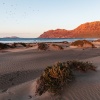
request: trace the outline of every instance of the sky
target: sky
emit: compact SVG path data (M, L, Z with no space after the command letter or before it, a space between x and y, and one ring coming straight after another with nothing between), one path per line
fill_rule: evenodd
M70 30L74 29L83 23L95 21L100 21L100 0L0 0L0 38L5 37L15 36L27 38L35 38L37 37L44 32L49 30L62 29Z

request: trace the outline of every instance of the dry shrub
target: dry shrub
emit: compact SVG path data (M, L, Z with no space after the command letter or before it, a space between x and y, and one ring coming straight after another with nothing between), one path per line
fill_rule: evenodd
M56 47L60 50L63 50L63 47L59 45L55 44L52 44L52 46Z
M2 43L0 43L0 49L5 49L11 47L9 45Z
M73 81L74 77L72 72L76 70L79 70L85 72L89 70L91 70L95 71L96 69L97 68L93 65L91 64L93 63L85 62L73 61L75 60L72 61L62 62L63 63L59 62L56 64L52 66L48 66L43 72L39 79L37 80L36 95L41 95L47 91L55 94L59 94L66 84L70 83L70 81Z
M48 45L44 43L38 43L38 49L41 50L47 50L48 49Z
M26 47L26 43L13 43L12 46L12 48L20 47L21 46Z
M52 66L48 66L44 71L40 77L37 83L38 83L39 86L38 87L36 91L36 94L41 95L48 90L49 92L58 93L62 88L65 83L71 81L71 80L73 77L72 72L68 66L64 63L58 63Z
M93 44L90 42L86 40L78 40L76 41L71 43L71 46L76 46L83 47L85 45L83 44L88 44L92 47L94 48L95 47L94 44Z
M88 72L86 71L91 70L96 71L96 67L91 63L87 61L88 62L76 61L78 60L75 60L71 61L67 61L68 66L73 70L79 70L77 71Z
M18 43L20 44L24 47L26 47L26 43Z
M100 39L96 40L92 41L94 42L100 42Z
M64 41L61 43L68 44L70 43L68 41Z
M27 43L26 46L27 48L35 46L34 45L34 43Z

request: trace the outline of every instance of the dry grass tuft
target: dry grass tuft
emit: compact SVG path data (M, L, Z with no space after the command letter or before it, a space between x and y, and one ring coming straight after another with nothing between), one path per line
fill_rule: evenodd
M76 61L78 60L75 60L71 61L67 61L68 66L73 70L81 71L84 72L88 72L86 71L91 70L96 71L96 67L91 63L87 61L88 62Z
M74 42L72 42L71 46L72 46L85 47L83 46L87 44L89 46L90 45L93 49L95 47L92 43L86 40L78 40Z
M10 47L9 45L2 43L0 43L0 49L6 49Z
M48 49L48 45L45 43L38 43L38 49L41 50L47 50Z
M91 63L87 62L83 62L72 60L74 61L61 62L63 63L59 62L57 63L52 66L48 66L43 72L39 79L37 81L36 95L41 95L47 91L55 94L59 94L66 84L68 84L71 80L72 82L74 78L73 71L78 70L78 71L87 72L88 70L92 70L95 71L96 69L96 67Z
M52 44L52 46L53 46L59 49L59 50L63 50L63 47L59 45L55 44Z

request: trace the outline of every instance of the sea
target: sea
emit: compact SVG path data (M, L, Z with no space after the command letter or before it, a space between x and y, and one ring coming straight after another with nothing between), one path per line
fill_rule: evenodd
M99 39L97 38L0 38L0 43L34 43L47 42L65 42L63 41L72 42L78 40L84 40L93 41Z

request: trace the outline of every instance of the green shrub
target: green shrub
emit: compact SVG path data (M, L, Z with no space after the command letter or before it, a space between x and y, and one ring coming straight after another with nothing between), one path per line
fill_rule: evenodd
M91 64L93 63L86 62L76 61L72 60L74 61L61 62L63 63L59 62L56 64L52 66L48 66L43 72L39 79L37 81L36 95L39 94L37 95L41 95L47 91L55 94L59 94L66 84L68 84L71 80L72 82L74 78L73 71L75 71L76 70L85 72L89 70L91 70L95 71L96 69L97 68L93 65Z
M38 49L41 50L47 50L48 49L48 45L44 43L38 43Z

